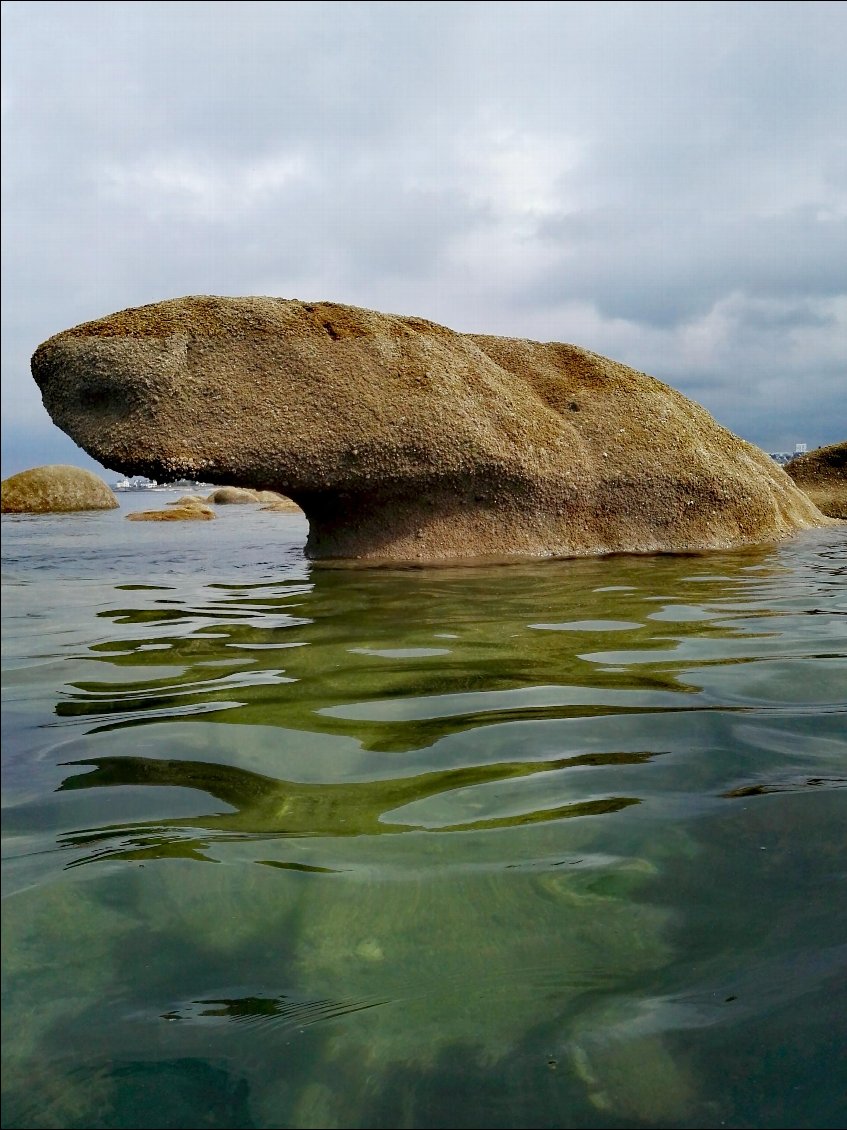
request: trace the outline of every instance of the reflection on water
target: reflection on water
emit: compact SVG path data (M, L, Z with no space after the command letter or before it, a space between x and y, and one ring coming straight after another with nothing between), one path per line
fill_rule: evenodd
M428 773L402 778L366 782L307 784L270 778L229 766L128 757L102 759L92 773L67 778L60 790L128 785L165 785L198 789L231 806L236 811L137 824L132 829L132 837L142 837L144 855L168 855L174 842L163 834L167 827L200 828L216 835L239 834L250 836L355 836L399 832L423 825L391 817L394 810L434 796L468 790L487 783L579 766L634 763L650 758L644 754L592 754L536 763L502 763ZM480 817L461 824L440 825L442 831L453 831L512 826L540 821L612 812L638 802L636 797L609 797L594 801L583 801L501 817ZM65 840L77 846L113 840L117 832L125 840L128 828L109 828L74 833ZM121 850L122 858L138 858L138 848L129 856ZM478 798L467 806L478 810L481 804ZM185 843L181 843L176 854L184 854ZM555 788L547 780L544 791ZM148 827L154 834L145 838ZM193 858L202 858L193 850Z
M4 524L4 1013L4 1126L437 1127L840 1126L845 1074L836 1041L846 982L843 842L846 702L845 531L819 530L788 544L724 554L614 558L461 569L309 569L298 552L298 524L274 526L280 564L266 563L258 515L224 518L204 569L204 532L129 534L102 520L100 557L57 524L51 550L42 525Z

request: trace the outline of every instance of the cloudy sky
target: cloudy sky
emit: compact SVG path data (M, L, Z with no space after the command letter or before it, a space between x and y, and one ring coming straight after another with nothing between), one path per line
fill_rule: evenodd
M54 332L126 307L187 294L264 295L330 300L436 320L458 330L573 342L652 373L706 406L724 426L771 451L847 439L847 5L839 2L344 2L6 2L2 5L3 222L2 475L49 461L98 468L50 422L28 368L32 351Z

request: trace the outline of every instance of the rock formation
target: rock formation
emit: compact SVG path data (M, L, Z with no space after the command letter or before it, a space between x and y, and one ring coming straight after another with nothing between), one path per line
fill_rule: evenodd
M2 481L2 513L45 513L108 509L119 507L118 499L105 482L92 472L70 465L45 465L23 471Z
M272 504L287 505L289 509L299 509L293 501L280 493L272 490L257 490L255 493L259 502Z
M287 513L301 513L300 507L291 499L282 499L284 500L271 502L261 506L260 510L265 511Z
M631 551L679 551L771 541L829 521L766 454L719 426L704 409L654 378L576 346L458 333L431 322L334 304L270 298L226 298L201 295L134 308L60 332L36 349L31 367L52 419L97 459L118 471L169 481L177 476L277 490L296 501L310 522L307 550L310 556L429 561L470 557L569 556Z
M823 513L835 518L847 519L847 440L839 443L819 448L795 458L785 465L785 470Z
M199 506L205 506L206 502L201 496L195 495L186 495L175 500L167 502L167 506L172 507Z
M209 520L217 518L211 507L201 503L186 502L180 505L169 504L169 509L163 509L132 512L126 515L127 519L133 521L174 521L197 520Z
M237 504L256 503L260 500L257 491L248 488L228 486L216 488L207 498L207 502L217 504Z

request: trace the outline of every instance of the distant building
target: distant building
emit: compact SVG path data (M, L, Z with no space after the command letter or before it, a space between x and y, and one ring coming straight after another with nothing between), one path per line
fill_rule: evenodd
M168 483L159 483L155 480L140 476L134 476L130 478L123 478L111 485L114 491L134 491L147 490L170 491L193 491L211 489L212 484L184 478Z
M767 452L773 460L782 465L790 461L796 457L807 453L808 447L806 443L800 442L795 443L793 452Z
M113 484L112 489L116 491L133 491L146 490L155 488L157 484L155 480L149 479L143 476L134 476L130 478L125 477Z

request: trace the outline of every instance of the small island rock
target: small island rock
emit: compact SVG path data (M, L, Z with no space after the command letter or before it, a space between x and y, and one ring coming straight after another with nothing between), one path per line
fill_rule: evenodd
M212 509L204 504L189 503L184 505L171 505L168 509L142 511L126 514L127 519L133 521L165 521L208 520L215 519L216 515Z
M205 500L201 497L197 495L187 495L166 504L170 507L201 506L205 506Z
M225 486L216 489L207 497L207 502L218 504L240 504L255 503L259 501L257 492L249 488Z
M292 499L286 499L269 503L260 507L262 511L289 513L302 513L301 509Z
M822 512L834 518L847 519L847 440L836 444L821 447L796 457L785 465L784 469Z
M120 505L115 494L107 484L92 472L70 465L41 465L18 473L4 480L0 489L3 513L54 513L112 509Z

